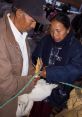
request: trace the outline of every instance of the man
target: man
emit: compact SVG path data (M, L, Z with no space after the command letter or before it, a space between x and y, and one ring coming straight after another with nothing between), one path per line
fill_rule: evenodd
M45 1L43 0L16 0L13 4L12 10L11 12L4 15L2 19L0 19L0 103L1 105L5 103L7 100L16 95L19 90L23 88L26 83L30 80L30 75L34 74L33 73L33 68L31 62L30 55L30 51L28 42L26 41L27 33L30 30L35 27L36 23L37 20L42 23L41 21L45 21L47 20L42 17L43 13L43 9L42 11L43 4L45 4ZM17 102L17 98L15 99L9 103L4 107L0 109L0 116L3 117L15 117L16 115ZM32 88L33 88L35 83L33 82L25 89L24 94L26 91L26 93L30 92Z

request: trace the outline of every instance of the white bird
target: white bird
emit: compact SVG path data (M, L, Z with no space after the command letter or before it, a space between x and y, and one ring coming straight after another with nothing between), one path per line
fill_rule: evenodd
M18 97L18 105L17 109L16 114L17 117L21 117L25 115L28 115L28 117L33 106L34 101L41 101L45 99L46 98L51 95L52 89L57 87L59 85L54 84L50 84L45 81L46 80L41 79L37 81L37 83L33 89L29 94L24 94Z

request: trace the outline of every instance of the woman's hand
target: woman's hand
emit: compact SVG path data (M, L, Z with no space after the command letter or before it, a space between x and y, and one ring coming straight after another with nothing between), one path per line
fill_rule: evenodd
M44 67L41 72L40 75L41 77L46 78L46 67Z

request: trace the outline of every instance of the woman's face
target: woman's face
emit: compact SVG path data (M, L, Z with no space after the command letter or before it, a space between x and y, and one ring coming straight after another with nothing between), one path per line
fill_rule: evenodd
M68 29L60 22L56 20L54 20L53 22L52 20L50 27L50 31L51 35L55 42L59 42L63 40L69 32L70 29Z

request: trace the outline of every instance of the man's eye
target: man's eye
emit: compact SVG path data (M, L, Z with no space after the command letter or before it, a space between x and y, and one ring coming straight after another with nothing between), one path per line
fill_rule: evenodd
M32 22L36 23L35 19L34 21L33 19Z

